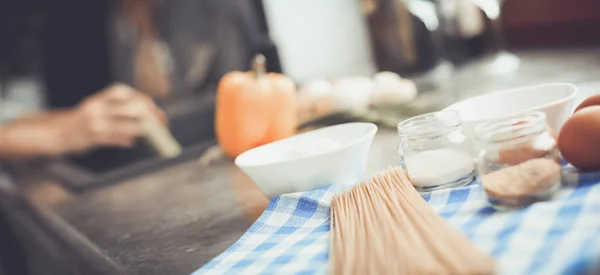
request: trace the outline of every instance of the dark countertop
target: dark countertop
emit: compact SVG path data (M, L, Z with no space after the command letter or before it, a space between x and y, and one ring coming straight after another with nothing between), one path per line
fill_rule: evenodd
M267 205L268 201L251 181L229 160L218 159L205 166L196 161L191 161L98 189L82 193L71 193L55 181L38 172L41 166L30 164L20 166L13 175L13 183L0 179L0 189L5 210L10 213L10 221L18 228L28 228L17 231L24 240L33 239L38 226L47 239L41 238L42 247L57 261L67 257L71 266L69 272L92 274L188 274L197 269L224 250L241 236ZM424 94L416 104L435 104L446 105L463 98L503 88L554 81L568 81L579 85L583 93L600 92L600 49L583 49L579 50L553 50L521 52L522 65L519 71L501 77L485 76L476 63L462 69L440 90ZM379 130L370 153L368 170L369 174L396 163L396 133L391 130Z

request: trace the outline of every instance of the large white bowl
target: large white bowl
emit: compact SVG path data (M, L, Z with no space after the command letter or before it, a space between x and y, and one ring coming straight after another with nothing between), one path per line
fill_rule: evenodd
M570 83L548 83L550 84L535 85L489 93L463 100L445 108L444 110L454 110L458 111L463 122L463 131L468 137L473 138L473 129L477 124L491 120L499 119L534 110L544 112L547 117L547 121L550 127L557 133L565 122L571 115L573 111L577 92L577 87Z
M235 160L235 164L245 172L269 199L281 194L304 191L318 188L333 184L353 184L364 179L368 155L373 139L377 130L377 126L371 123L360 123L356 122L331 126L304 133L282 140L258 147L239 155ZM315 153L310 155L285 159L287 152L294 148L303 147L319 138L325 138L337 141L342 144L335 149L321 153Z

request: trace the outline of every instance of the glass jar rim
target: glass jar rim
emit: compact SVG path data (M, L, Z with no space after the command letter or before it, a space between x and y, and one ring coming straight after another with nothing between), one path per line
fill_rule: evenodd
M397 124L398 135L401 137L413 137L418 138L422 137L435 136L446 133L462 125L462 121L459 115L459 112L454 110L442 110L444 111L433 112L422 114L405 120Z
M481 123L475 126L473 131L477 140L490 143L498 143L512 141L517 141L520 139L528 137L532 135L538 134L546 130L548 126L545 113L540 111L531 111Z

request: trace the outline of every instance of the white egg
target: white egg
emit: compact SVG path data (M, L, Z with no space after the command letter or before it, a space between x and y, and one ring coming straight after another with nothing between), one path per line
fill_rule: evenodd
M333 92L333 85L328 81L324 79L318 79L306 83L306 84L302 85L299 92L304 96L309 97L316 97L327 96Z
M371 95L375 89L375 85L371 79L367 77L350 77L341 79L335 84L334 101L337 110L366 110L370 104Z
M325 115L333 111L333 95L334 87L328 80L322 79L318 79L309 82L301 86L297 95L301 119L305 120L314 117Z
M402 80L401 76L393 72L385 71L381 72L380 72L374 75L374 81L377 83L390 82Z
M417 90L413 81L406 79L402 79L398 74L391 72L381 72L374 75L375 90L372 96L373 104L379 105L402 104L413 100L417 95Z

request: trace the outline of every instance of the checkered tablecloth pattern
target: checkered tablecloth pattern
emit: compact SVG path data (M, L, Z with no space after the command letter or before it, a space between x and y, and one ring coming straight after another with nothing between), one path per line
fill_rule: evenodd
M484 251L494 256L499 261L498 274L600 274L600 173L577 173L572 169L565 167L565 179L569 186L562 189L552 201L537 203L525 209L509 212L498 212L486 205L481 187L477 182L465 187L436 191L423 196L432 208L462 232ZM225 251L193 274L327 274L330 223L329 204L334 193L343 187L331 187L307 192L282 195L273 199L263 214L238 241Z

